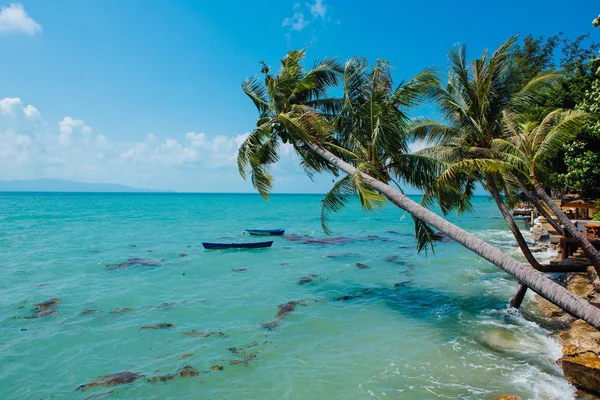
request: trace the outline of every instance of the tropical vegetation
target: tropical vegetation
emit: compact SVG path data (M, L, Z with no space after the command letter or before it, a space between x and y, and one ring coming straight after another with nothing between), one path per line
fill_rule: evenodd
M243 83L243 89L255 105L259 114L256 127L239 149L238 164L243 177L249 176L256 189L266 198L273 182L268 168L278 160L278 151L281 143L292 144L308 174L329 170L335 175L343 174L323 202L323 223L326 227L327 211L340 209L350 194L356 194L367 211L378 207L387 199L412 215L416 222L419 244L430 242L434 237L436 229L515 277L522 283L569 312L600 328L600 311L527 265L517 261L480 239L450 223L424 206L436 200L445 212L454 209L465 211L469 209L469 198L476 180L467 170L455 169L453 184L448 180L440 179L449 169L443 160L408 153L409 129L407 112L425 96L442 96L440 87L431 71L424 71L408 82L394 87L387 63L379 61L370 70L364 59L352 58L343 65L332 59L317 62L308 72L301 65L305 51L292 51L281 61L281 70L274 74L263 64L263 81L251 77ZM474 64L491 71L491 77L504 72L501 61L506 57L513 39L495 52L489 62L477 60ZM538 89L547 85L548 78L543 77L528 85L513 102L517 108L532 102ZM425 189L424 205L415 203L402 193L402 181ZM343 83L343 97L330 97L330 89ZM503 106L512 100L507 89L504 99L496 103ZM466 65L466 57L459 52L457 62ZM483 85L494 84L488 79ZM469 79L458 74L457 79Z

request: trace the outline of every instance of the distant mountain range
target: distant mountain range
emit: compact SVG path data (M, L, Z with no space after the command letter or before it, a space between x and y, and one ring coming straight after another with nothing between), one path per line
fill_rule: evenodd
M141 189L131 187L117 184L105 183L89 183L47 178L41 178L43 179L3 181L0 180L0 192L51 192L160 192L155 190Z

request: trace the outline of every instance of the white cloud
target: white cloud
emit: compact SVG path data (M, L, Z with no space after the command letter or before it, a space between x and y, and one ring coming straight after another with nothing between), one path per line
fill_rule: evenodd
M79 120L66 116L63 120L58 123L60 135L59 136L59 143L64 146L69 146L74 138L74 135L81 134L85 137L91 133L91 128L85 124L84 120Z
M309 8L313 17L315 18L319 17L324 19L326 15L327 11L327 6L323 4L323 0L316 0L315 4L306 3Z
M201 133L190 132L186 133L186 139L191 143L192 147L201 147L205 145L207 141L205 133Z
M0 99L0 115L2 116L19 117L23 116L27 118L34 119L39 118L40 115L37 109L31 105L23 106L21 99L17 97L13 98L10 98L6 98Z
M3 115L7 115L14 116L19 108L22 108L22 104L20 99L18 98L5 98L0 100L0 114Z
M65 133L70 134L76 131L80 131L83 133L91 133L91 128L85 124L84 120L77 120L67 116L62 119L63 120L58 123L59 127L61 133Z
M282 23L282 27L289 26L290 26L292 30L301 31L308 25L308 20L307 22L304 18L304 14L302 13L295 12L293 16L289 18L285 18Z
M22 109L25 115L29 118L38 118L40 115L39 111L34 107L32 105L28 105Z
M13 3L8 7L2 6L0 13L0 33L22 33L32 35L42 31L42 27L26 13L22 4L17 4Z
M238 149L248 137L249 135L249 133L245 133L237 136L234 138L234 142L236 143Z
M165 138L149 133L137 141L116 140L108 135L96 133L84 120L66 116L57 123L45 124L38 110L33 105L24 106L19 98L5 98L0 100L0 179L5 180L48 177L88 182L109 182L144 188L190 191L254 192L250 182L242 180L237 170L237 151L249 134L245 133L232 136L212 135L202 132L190 132L173 135ZM315 189L315 185L305 178L290 144L281 146L281 161L272 168L275 175L275 191L301 192L304 184L307 191L323 191L328 187Z

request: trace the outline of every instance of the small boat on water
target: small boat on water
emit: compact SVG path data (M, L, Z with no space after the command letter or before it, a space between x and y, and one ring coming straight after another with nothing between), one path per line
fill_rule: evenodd
M252 235L269 236L276 236L283 235L285 231L284 229L246 229L245 231Z
M267 241L265 242L239 243L211 243L203 242L202 244L205 249L223 249L240 248L244 249L245 248L249 249L260 248L264 248L271 247L274 241Z

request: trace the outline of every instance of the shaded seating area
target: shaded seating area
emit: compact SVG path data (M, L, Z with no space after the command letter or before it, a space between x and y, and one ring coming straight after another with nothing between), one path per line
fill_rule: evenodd
M561 208L569 218L578 220L581 219L586 220L591 219L596 212L597 205L593 202L587 202L581 199L575 200L562 200L559 204Z

